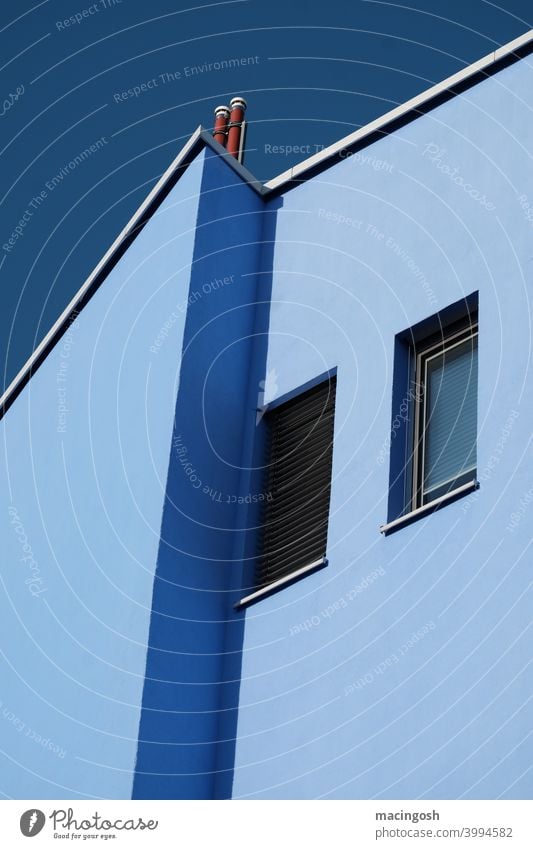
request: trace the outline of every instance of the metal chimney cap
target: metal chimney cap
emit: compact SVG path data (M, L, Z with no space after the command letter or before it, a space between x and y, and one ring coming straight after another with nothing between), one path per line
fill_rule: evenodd
M227 116L229 116L230 112L230 108L226 105L220 105L216 107L215 106L214 112L215 116L221 115L223 114Z
M247 103L245 99L241 97L234 97L230 102L230 109L237 108L241 108L244 112L247 107Z

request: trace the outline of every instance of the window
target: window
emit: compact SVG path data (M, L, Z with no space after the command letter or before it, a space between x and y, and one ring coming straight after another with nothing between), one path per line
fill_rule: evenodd
M413 477L414 482L412 510L447 494L476 478L477 395L477 346L478 334L477 323L472 317L465 327L449 330L438 339L416 347L415 406L415 443Z
M266 413L265 418L269 440L268 489L269 496L263 515L261 549L257 567L256 580L257 590L283 583L325 562L330 497L336 381L334 376Z
M403 527L426 513L438 508L476 488L477 440L478 322L478 293L474 292L397 335L395 341L391 428L387 444L390 451L390 469L387 522L379 528L385 534ZM384 449L379 455L382 463Z

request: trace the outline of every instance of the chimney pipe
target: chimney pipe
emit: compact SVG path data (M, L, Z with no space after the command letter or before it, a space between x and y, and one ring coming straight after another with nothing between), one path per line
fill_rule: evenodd
M216 106L214 111L215 117L215 123L213 133L214 139L219 142L222 146L226 146L227 130L227 125L230 114L230 110L226 105Z
M226 145L228 153L240 161L242 161L245 122L244 121L244 114L247 107L246 101L241 97L234 97L230 103L231 112L229 117L227 145Z

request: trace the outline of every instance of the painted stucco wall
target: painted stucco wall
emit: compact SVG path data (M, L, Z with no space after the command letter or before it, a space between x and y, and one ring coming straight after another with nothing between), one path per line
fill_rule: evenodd
M243 446L255 421L255 409L248 400L248 388L253 367L259 259L264 215L262 198L213 151L206 151L180 378L155 585L134 794L135 798L209 798L230 796L242 641L242 617L233 610L235 574L240 579L239 523Z
M239 798L419 798L531 798L531 764L529 646L531 488L533 484L530 441L533 401L529 367L531 348L530 310L533 230L519 199L524 193L533 205L533 172L531 166L533 67L527 58L285 194L277 218L267 363L275 399L331 368L338 367L333 476L327 567L249 608L246 614L233 797ZM479 294L478 478L479 491L385 538L377 530L387 519L394 335L476 290Z
M200 189L204 156L201 152L38 371L2 421L2 475L0 516L4 543L0 609L1 671L0 747L2 762L0 791L13 798L130 798L138 735L154 575L159 544Z
M525 204L533 205L531 60L524 60L278 198L265 202L210 149L200 154L3 419L2 519L7 548L2 574L0 736L5 795L16 797L192 798L249 797L530 798L527 649L531 480L529 447L532 395L527 378L531 343L529 298L533 233ZM387 515L395 335L473 292L480 292L479 491L385 538L378 532ZM259 506L249 498L261 493L262 430L256 409L337 368L337 404L327 568L242 611L232 606L250 590Z

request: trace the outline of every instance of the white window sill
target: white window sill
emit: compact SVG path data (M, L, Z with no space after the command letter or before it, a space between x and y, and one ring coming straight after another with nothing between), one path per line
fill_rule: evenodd
M386 535L401 528L441 507L450 502L479 488L479 481L473 480L418 508L407 513L388 523L381 525L379 529L382 534Z
M322 557L286 576L264 587L255 591L242 599L234 605L235 609L239 609L263 598L291 583L301 577L315 571L322 567L327 565L327 559Z

